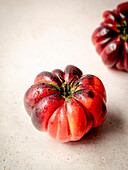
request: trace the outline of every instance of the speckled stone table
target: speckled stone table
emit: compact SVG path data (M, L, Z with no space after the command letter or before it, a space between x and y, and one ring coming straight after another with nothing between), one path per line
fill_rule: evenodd
M98 26L102 19L103 10L114 9L121 0L71 0L18 0L0 0L0 87L0 170L71 170L128 170L128 73L114 70L106 68L101 61L100 57L96 53L91 41L91 36L94 29ZM80 68L84 74L90 73L99 77L103 82L107 91L107 104L108 112L106 121L100 127L93 129L78 142L60 143L50 138L48 134L39 132L33 127L29 117L24 109L23 98L25 91L31 86L36 75L42 71L51 71L56 68L64 69L69 64L73 64Z

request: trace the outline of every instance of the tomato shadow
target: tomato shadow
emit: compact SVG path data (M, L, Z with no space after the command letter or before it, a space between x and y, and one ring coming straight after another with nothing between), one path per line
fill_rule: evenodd
M123 132L123 119L121 118L121 114L118 110L118 113L113 113L110 111L108 111L106 120L105 121L103 124L96 128L92 128L85 136L84 134L84 137L78 141L74 142L70 142L67 144L72 145L77 145L86 144L84 145L99 143L106 139L107 141L107 137L108 135L108 140L109 140L111 135L114 134L114 138L118 132L119 133Z
M109 71L114 74L118 74L117 73L121 75L127 75L127 71L123 70L119 70L115 67L111 67L113 68L108 68L108 72Z

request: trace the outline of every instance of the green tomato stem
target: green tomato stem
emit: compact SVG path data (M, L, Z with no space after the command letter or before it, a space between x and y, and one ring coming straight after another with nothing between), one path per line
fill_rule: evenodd
M58 85L52 83L48 83L50 84L54 87L49 89L50 90L54 90L58 92L67 102L69 102L68 98L71 97L75 98L76 99L73 95L72 97L72 95L75 91L77 87L79 84L79 82L78 82L72 87L73 84L75 79L77 76L74 76L68 84L64 81L64 78L62 82L63 82L60 88Z
M125 41L128 42L128 25L126 21L125 22L124 20L122 25L117 24L116 27L119 32L120 35L119 36L120 39Z

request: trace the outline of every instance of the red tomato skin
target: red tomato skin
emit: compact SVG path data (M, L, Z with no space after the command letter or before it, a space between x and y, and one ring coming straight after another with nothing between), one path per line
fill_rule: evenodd
M119 4L117 7L117 14L118 14L122 17L120 18L124 18L128 19L128 2L126 2Z
M106 118L106 111L107 113L105 101L101 95L97 92L94 90L89 90L84 89L76 91L73 95L77 98L79 102L81 102L84 107L89 111L93 119L93 127L97 127L103 123Z
M82 104L73 98L69 98L69 102L66 101L54 112L49 121L48 130L50 135L57 140L62 142L75 141L79 140L80 139L91 129L92 125L92 119L89 119L89 114L87 110L82 106ZM87 116L86 114L87 112Z
M31 115L31 113L36 103L38 103L39 100L46 96L53 94L57 94L57 91L53 90L48 90L51 88L53 88L53 86L49 84L43 83L37 83L39 84L35 84L30 87L26 92L24 96L24 105L26 110L29 115Z
M39 73L35 79L34 82L34 84L41 83L52 83L60 86L61 84L61 82L58 77L51 73L47 71L42 71L44 72Z
M126 38L126 35L128 32L125 34L123 31L123 33L118 30L117 26L121 26L125 23L123 22L126 21L128 26L128 2L126 2L118 5L116 9L112 11L105 11L103 14L103 21L98 28L95 29L92 35L92 41L95 47L97 53L100 55L103 62L107 67L112 68L114 67L120 70L128 71L128 53L127 49L128 43L128 38ZM124 39L121 38L123 37Z
M97 91L100 95L101 94L105 101L106 101L106 91L104 86L101 80L97 77L93 75L89 74L88 75L82 76L79 80L79 85L77 87L76 92L78 90L85 89L89 89Z
M56 109L56 110L52 115L49 120L48 129L48 131L51 137L61 142L66 142L70 141L70 134L71 136L70 132L69 125L67 117L66 108L65 101L61 106Z
M85 134L89 132L92 127L96 127L102 124L106 117L106 93L105 88L101 80L97 77L93 75L83 75L82 71L78 68L72 65L69 65L65 68L64 73L61 69L56 69L51 72L42 72L38 74L33 85L27 90L24 96L24 102L25 108L27 112L31 118L32 123L37 130L44 132L49 132L50 136L54 139L58 141L63 142L76 141L81 139ZM71 87L72 89L77 83L77 86L72 93L66 100L63 96L58 89L61 89L65 83L68 84L73 80Z
M75 76L78 76L74 79L77 80L83 75L82 71L78 68L72 65L68 65L65 69L64 71L65 75L64 78L67 83L69 83L71 79Z
M62 70L58 69L56 69L51 72L58 77L61 82L63 78L64 79L65 74ZM61 78L62 78L62 79L61 80Z
M47 128L49 119L55 110L62 104L64 99L59 95L57 94L51 94L53 95L46 96L39 101L36 105L32 111L31 119L33 124L38 130L43 131L47 131Z

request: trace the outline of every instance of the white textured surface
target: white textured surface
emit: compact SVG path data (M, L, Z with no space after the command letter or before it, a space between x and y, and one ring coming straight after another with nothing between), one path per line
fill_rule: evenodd
M102 14L104 10L114 9L121 0L108 0L104 1L100 0L52 0L0 0L0 87L0 169L3 170L52 170L79 170L128 170L128 73L114 70L108 69L103 65L91 42L91 35L94 30L102 20ZM39 132L33 127L29 118L24 109L23 102L23 97L26 90L31 86L36 75L42 71L46 70L51 71L56 68L64 69L67 64L73 64L79 67L85 74L90 73L99 77L103 82L107 91L107 99L108 115L104 124L88 133L84 138L77 142L70 142L66 144L62 144L50 138L48 134Z

